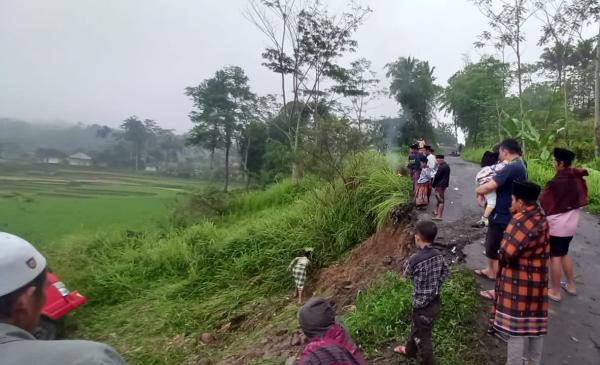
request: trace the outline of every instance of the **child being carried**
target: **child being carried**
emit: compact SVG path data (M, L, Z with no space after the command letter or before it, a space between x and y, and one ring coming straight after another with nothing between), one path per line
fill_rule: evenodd
M476 183L480 186L492 180L498 173L502 169L507 165L503 162L498 162L499 154L493 152L487 151L482 155L481 164L482 169L476 174ZM484 213L480 220L472 225L475 227L482 228L488 226L489 222L489 218L496 205L496 200L497 196L495 191L494 191L483 196L478 196L478 200L481 205L485 205Z

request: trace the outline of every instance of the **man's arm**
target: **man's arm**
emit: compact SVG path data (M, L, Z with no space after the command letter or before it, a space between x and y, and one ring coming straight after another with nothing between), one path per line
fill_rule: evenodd
M476 192L477 195L484 195L492 192L497 190L498 186L498 183L493 179L488 182L484 184L477 187Z

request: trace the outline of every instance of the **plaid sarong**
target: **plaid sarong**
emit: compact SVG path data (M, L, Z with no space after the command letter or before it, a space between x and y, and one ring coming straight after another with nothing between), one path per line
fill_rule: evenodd
M294 280L295 286L299 289L303 289L305 284L307 267L308 263L309 263L308 260L303 260L299 259L295 264L292 269L292 275Z
M510 336L538 336L547 334L548 306L548 270L547 265L550 254L548 222L538 206L534 205L516 213L505 230L499 253L500 270L497 277L495 291L496 297L492 312L491 324L494 330L504 333Z

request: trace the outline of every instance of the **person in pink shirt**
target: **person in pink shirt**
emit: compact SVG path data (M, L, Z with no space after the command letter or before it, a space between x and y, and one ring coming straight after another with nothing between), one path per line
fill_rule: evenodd
M588 204L588 192L586 183L583 177L588 175L587 170L570 167L576 154L569 150L561 148L554 148L554 167L557 174L549 181L540 197L540 203L546 214L549 225L551 253L550 269L552 286L549 290L548 296L551 300L559 302L561 298L561 286L568 294L576 295L576 291L573 270L573 263L571 258L568 254L569 246L577 229L581 213L581 207ZM561 281L563 271L567 280Z

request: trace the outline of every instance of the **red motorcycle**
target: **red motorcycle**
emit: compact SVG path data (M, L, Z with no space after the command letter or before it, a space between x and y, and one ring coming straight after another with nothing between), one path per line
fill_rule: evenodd
M86 302L87 298L76 291L69 291L55 274L48 272L47 277L50 284L46 290L46 303L42 310L40 321L33 334L37 339L44 340L52 340L56 338L58 330L58 321L66 315Z

